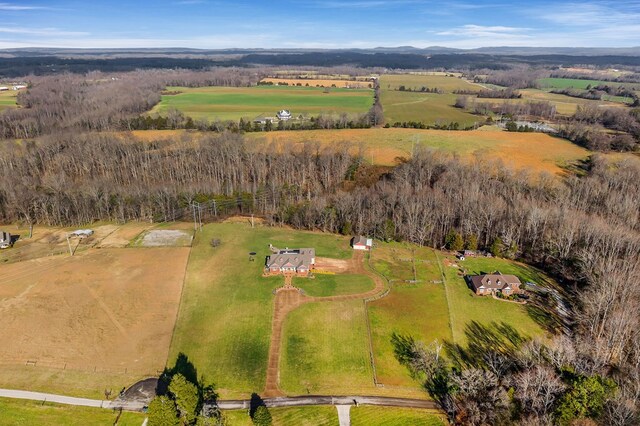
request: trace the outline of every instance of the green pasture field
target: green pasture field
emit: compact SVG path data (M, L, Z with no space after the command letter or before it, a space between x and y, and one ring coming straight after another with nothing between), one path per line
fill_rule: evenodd
M354 274L315 274L315 278L304 278L294 277L293 282L295 286L304 290L306 295L317 297L363 293L375 288L374 282L368 277L364 275Z
M248 224L230 223L208 224L195 238L187 268L181 304L170 352L170 367L179 353L184 353L193 363L199 374L214 382L223 397L248 397L250 393L263 391L265 381L273 307L273 289L284 284L283 278L279 276L265 278L261 276L265 258L269 253L268 243L282 247L315 247L317 255L346 258L350 255L347 238L328 234L294 231L284 228L252 227ZM221 246L214 248L209 243L213 238L221 239ZM249 261L249 252L257 252L256 261Z
M284 324L280 366L280 388L288 394L329 394L366 393L374 390L371 366L369 358L367 330L363 300L351 300L349 301L308 303L289 313Z
M274 426L338 426L338 420L337 409L333 406L306 406L304 407L270 408L269 411L272 416ZM228 426L252 426L254 425L246 410L233 410L229 411L224 411Z
M35 401L0 398L0 425L5 426L40 425L54 425L58 426L73 425L112 425L118 417L118 413L112 410L100 408L82 407L67 405ZM140 413L135 413L123 411L118 420L118 426L140 426L147 415Z
M375 362L378 381L386 385L412 387L416 383L410 376L408 370L397 361L391 340L393 333L412 336L428 345L437 340L441 343L452 339L450 329L447 303L444 285L433 281L442 281L436 258L432 250L398 243L379 243L372 252L372 263L375 269L393 282L391 292L384 298L369 303L369 316L371 323ZM413 280L414 276L412 264L409 260L416 254L416 275L420 283L412 284L392 280Z
M464 275L473 275L498 271L504 274L514 274L524 283L530 281L546 286L557 286L554 282L541 271L527 265L499 258L469 257L463 261L459 261L452 256L444 256L440 254L446 279L447 291L453 327L453 339L455 343L464 345L468 340L465 331L468 325L473 321L477 322L485 326L490 326L492 322L499 323L503 322L515 328L522 336L530 338L537 337L544 337L545 333L543 328L545 324L535 320L538 318L528 305L520 305L494 299L490 296L476 296L464 280ZM458 265L458 267L446 265L445 258L453 265ZM464 273L459 269L463 267Z
M160 103L153 108L151 112L165 115L169 109L175 108L193 119L222 120L238 120L242 118L252 120L260 115L274 116L278 110L289 109L294 117L301 115L314 116L321 114L365 114L373 105L373 89L352 89L332 88L326 93L324 88L289 86L255 86L253 87L203 87L197 88L175 87L167 87L167 91L179 91L177 95L163 95Z
M404 426L408 425L415 426L445 426L447 423L442 420L440 416L429 410L422 409L391 407L363 406L352 407L350 412L351 422L351 426Z
M381 100L385 117L385 122L391 124L398 122L413 121L428 124L446 124L457 121L461 127L471 126L476 122L482 121L481 117L475 116L453 106L457 95L451 94L455 90L479 90L483 87L459 78L440 75L425 75L402 74L398 75L384 75L380 77ZM396 90L403 84L407 89L418 90L422 87L435 88L442 90L443 94L400 91Z
M623 86L634 89L640 89L640 83L635 83L615 82L599 80L576 79L564 78L543 78L537 80L537 82L541 88L555 88L559 89L572 88L585 90L589 86L605 85L612 86Z
M13 108L17 107L17 91L10 90L8 91L4 91L0 92L0 111L5 110L3 109Z

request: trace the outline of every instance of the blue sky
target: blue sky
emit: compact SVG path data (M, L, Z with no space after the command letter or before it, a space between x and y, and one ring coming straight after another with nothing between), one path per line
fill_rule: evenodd
M640 1L547 1L456 0L451 2L424 0L271 0L265 1L245 0L227 1L205 0L83 0L0 0L0 48L34 47L124 48L128 47L257 48L343 48L411 45L416 47L439 46L466 48L490 46L613 47L640 46Z

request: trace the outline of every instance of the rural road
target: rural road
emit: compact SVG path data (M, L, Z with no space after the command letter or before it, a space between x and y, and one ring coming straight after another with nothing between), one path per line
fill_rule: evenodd
M266 407L285 407L331 405L355 405L355 401L360 405L366 405L437 409L437 405L432 401L413 399L386 397L369 396L299 396L295 397L285 397L263 398ZM51 402L70 405L104 408L108 409L119 408L130 411L141 411L145 404L141 402L131 403L114 403L113 401L71 397L62 395L18 390L0 389L0 397L9 398ZM220 400L217 405L222 409L250 409L250 400Z

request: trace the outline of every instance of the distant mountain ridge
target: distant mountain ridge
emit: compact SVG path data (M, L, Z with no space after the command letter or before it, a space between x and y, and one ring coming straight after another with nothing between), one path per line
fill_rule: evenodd
M172 48L115 48L111 49L101 48L97 49L85 48L47 48L41 47L0 49L0 55L5 57L32 56L111 56L125 55L129 56L133 54L142 55L182 55L205 56L261 54L288 54L317 52L322 53L354 52L363 53L385 53L431 55L440 54L471 54L533 56L540 55L587 56L640 56L640 46L619 48L583 47L528 47L506 46L485 47L470 49L462 49L439 46L433 46L422 48L407 46L387 47L381 46L373 48L356 48L334 49L312 48L275 48L271 49L255 48L200 49L176 47Z

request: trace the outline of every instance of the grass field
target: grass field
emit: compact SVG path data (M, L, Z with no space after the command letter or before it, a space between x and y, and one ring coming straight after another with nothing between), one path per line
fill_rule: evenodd
M409 425L414 426L445 426L446 424L439 416L428 410L420 409L389 407L361 406L357 407L351 407L351 426L405 426Z
M566 140L539 133L512 133L490 128L483 128L473 131L453 131L402 129L378 129L322 130L287 132L249 133L247 136L267 144L286 142L300 143L317 142L326 146L338 146L342 144L351 148L354 153L361 149L366 159L376 164L394 165L396 157L411 157L412 145L432 148L458 154L464 158L484 157L499 158L506 164L518 169L526 169L536 172L544 171L554 174L563 174L563 169L587 158L591 152Z
M328 296L363 293L374 288L375 284L370 278L364 275L352 274L341 274L335 275L319 274L315 274L315 278L311 279L307 278L294 278L293 283L296 287L300 288L309 296Z
M478 90L482 88L459 78L439 75L421 75L403 74L401 75L383 75L380 79L381 97L386 123L392 124L396 122L414 121L429 124L447 124L451 122L457 122L463 127L472 125L476 122L482 121L481 117L475 116L453 106L457 95L452 94L453 90L461 89L468 90ZM442 94L400 91L396 90L403 84L407 89L418 90L422 87L435 88L442 90Z
M163 95L160 103L153 108L151 112L164 115L171 107L181 111L186 115L194 119L221 120L237 120L243 118L252 120L259 115L275 116L276 112L282 109L289 109L295 118L299 115L338 114L342 113L353 114L367 113L373 102L373 91L369 89L355 89L331 88L327 94L323 88L309 87L279 86L256 86L254 87L205 87L197 88L175 87L168 87L167 91L178 91L182 93L174 95Z
M270 408L269 411L272 416L274 426L338 426L338 417L336 408L332 406L318 406L315 407ZM227 426L252 426L254 425L246 410L235 410L231 411L225 411L224 413L228 421Z
M4 110L4 109L13 108L17 106L16 102L17 98L17 91L9 90L11 91L4 91L0 92L0 112Z
M350 254L347 238L326 234L294 231L282 228L257 227L252 229L249 224L223 223L206 225L203 232L197 235L190 256L178 321L172 342L170 364L180 352L186 354L202 375L215 382L223 398L247 396L252 392L260 392L264 388L273 308L273 289L283 284L282 277L263 278L261 275L269 243L282 247L315 247L317 255L347 258ZM213 249L208 242L213 238L219 238L223 244ZM254 262L249 261L249 251L258 253Z
M371 322L374 352L378 381L388 386L415 386L415 382L409 375L408 370L397 361L391 341L392 334L411 335L428 345L436 339L441 342L452 339L445 290L442 283L433 283L441 280L440 274L433 251L425 248L416 248L416 276L421 282L416 284L394 283L390 295L369 304L369 317ZM408 261L415 254L407 247L398 243L379 244L372 253L372 260L374 268L391 280L414 280L412 262Z
M349 88L358 88L369 89L373 88L373 84L369 81L357 80L359 81L340 79L328 79L294 78L264 78L262 82L271 82L275 84L281 84L285 83L292 86L300 85L306 87L326 87Z
M0 398L0 426L19 426L28 425L35 426L54 425L58 426L75 425L113 425L118 418L118 426L140 426L147 415L140 413L124 412L119 416L117 412L101 408L81 407L32 401Z
M3 325L0 329L0 387L48 391L91 397L100 396L107 385L115 389L129 385L143 376L156 375L165 365L180 296L189 248L128 249L104 248L87 250L72 256L54 256L2 265L3 280L0 284L0 309L3 313Z
M372 374L369 358L367 333L364 306L361 300L309 303L288 314L283 331L283 347L280 364L280 387L288 394L327 394L364 393L373 388Z
M616 82L597 80L576 79L564 78L543 78L537 80L538 84L543 88L556 88L561 89L570 88L581 89L585 90L589 86L605 85L617 87L618 86L623 86L634 89L640 89L640 83L630 83Z
M446 280L453 327L453 338L456 343L464 345L467 341L465 334L466 328L473 320L488 327L492 322L503 322L513 327L524 336L528 337L543 336L544 332L541 324L537 323L529 313L526 306L501 301L485 296L476 296L468 287L464 279L463 274L458 267L449 266L444 262L443 266ZM523 283L530 281L543 285L554 285L554 283L540 271L532 267L503 259L478 257L479 258L468 258L464 261L455 263L456 259L452 257L442 257L453 264L463 268L466 274L474 275L499 271L505 274L515 274Z

